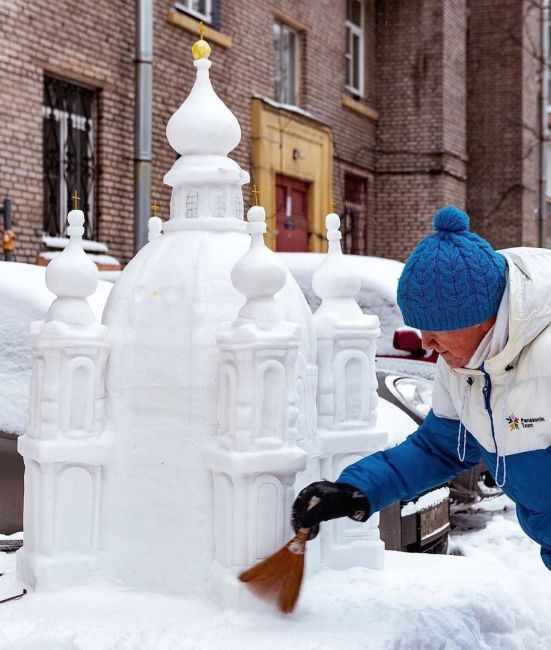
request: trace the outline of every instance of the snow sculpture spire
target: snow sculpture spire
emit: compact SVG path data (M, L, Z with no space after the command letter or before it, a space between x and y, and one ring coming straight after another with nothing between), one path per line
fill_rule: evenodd
M236 573L266 557L279 548L291 533L289 526L296 476L306 465L306 452L297 446L298 428L298 391L297 360L300 338L300 325L284 320L275 295L285 285L287 273L264 243L263 236L266 229L264 209L257 205L248 211L251 247L234 267L231 275L234 286L248 298L236 320L221 327L216 334L221 357L219 408L219 431L216 442L208 457L215 489L215 521L228 521L225 513L233 512L227 526L215 525L215 563L213 569L213 586L218 598L226 604L246 604L248 596L236 579Z
M340 230L340 217L334 213L329 213L326 218L328 245L328 252L326 258L313 275L312 284L314 290L323 300L317 312L318 317L336 315L340 318L356 318L362 314L361 310L354 297L360 289L360 278L346 262L342 252L340 241L342 236Z
M248 231L251 236L251 245L249 250L238 262L234 267L231 275L232 281L237 290L248 299L239 312L240 319L275 322L283 319L282 310L273 296L285 286L287 276L285 269L278 261L272 251L267 248L264 242L264 233L266 232L265 211L262 206L252 206L248 212Z
M337 476L345 466L382 448L386 442L387 434L375 428L376 410L375 339L380 333L378 316L363 314L354 297L361 287L360 277L354 270L354 258L345 258L341 249L340 218L334 212L326 217L329 245L326 257L313 276L313 288L323 300L314 318L318 343L318 437L321 453L321 476ZM365 524L339 521L328 523L321 532L322 562L333 568L348 568L362 563L372 568L382 568L384 546L379 537L377 514Z
M148 243L156 239L161 236L162 232L162 221L158 216L154 216L149 219L148 224Z
M98 282L98 268L85 254L82 245L84 214L79 210L72 210L68 215L70 243L46 268L46 285L57 297L48 310L45 322L34 322L31 327L32 373L30 413L27 431L18 441L18 449L25 460L25 495L24 518L25 546L18 554L18 575L28 587L43 590L89 582L97 575L104 468L112 457L112 441L105 425L105 380L109 341L107 327L96 322L86 298L94 292Z
M99 277L97 266L90 259L83 250L82 244L84 213L76 209L69 212L67 232L70 242L60 255L56 256L48 265L45 274L47 288L58 297L50 307L46 316L46 322L55 320L84 325L96 321L92 312L86 300L96 289Z
M211 48L202 38L193 45L197 73L195 83L188 97L170 119L165 130L170 146L181 155L164 179L165 183L173 187L170 221L164 227L165 232L184 229L201 230L244 230L241 185L249 182L249 174L241 169L238 164L226 156L240 143L241 129L235 116L216 94L210 81L209 70L212 64L208 57Z

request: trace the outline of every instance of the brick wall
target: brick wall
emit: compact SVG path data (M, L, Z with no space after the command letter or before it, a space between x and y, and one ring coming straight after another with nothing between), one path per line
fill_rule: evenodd
M238 117L244 137L233 155L243 168L251 169L251 97L256 94L273 98L273 57L272 24L276 10L303 25L301 106L315 118L332 126L334 139L333 191L338 211L344 208L344 173L352 172L368 179L368 253L404 259L418 240L430 231L431 214L443 204L454 203L470 210L474 227L498 246L538 243L537 202L537 58L529 56L518 44L528 42L527 33L538 35L538 15L527 12L528 0L366 0L366 105L380 112L380 119L367 117L342 106L345 81L345 1L323 0L258 2L254 0L221 0L220 31L233 38L233 48L213 47L211 75L216 91ZM34 261L42 245L42 103L44 71L99 88L99 121L98 238L108 244L110 252L126 263L133 252L134 3L121 0L0 1L0 85L0 200L8 191L13 199L18 261ZM158 201L160 217L168 218L170 190L161 180L177 158L165 139L165 123L187 95L195 77L190 48L197 36L169 23L167 16L173 0L154 0L154 57L152 198Z
M133 190L132 186L133 132L133 86L134 4L118 0L64 0L53 3L42 0L30 3L21 0L0 3L0 85L0 198L9 193L13 200L13 220L17 237L16 260L33 262L41 248L43 202L42 159L42 112L44 71L78 82L86 83L99 89L100 126L98 147L100 153L98 222L100 239L106 242L114 255L127 259L130 254L133 228Z
M459 0L415 0L405 3L398 0L389 0L379 5L377 20L377 75L381 116L377 137L378 158L377 163L376 198L377 247L380 254L403 260L420 238L429 233L432 214L442 205L452 203L463 206L465 199L465 168L466 156L465 133L465 3Z
M521 0L470 0L468 28L468 149L469 158L467 204L474 230L487 237L496 248L524 245L539 245L538 222L538 189L537 185L539 161L538 140L538 92L537 85L539 37L539 13L535 5Z

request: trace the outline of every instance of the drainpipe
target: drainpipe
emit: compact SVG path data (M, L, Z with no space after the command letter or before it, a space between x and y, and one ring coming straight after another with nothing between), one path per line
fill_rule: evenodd
M152 0L136 0L136 40L135 63L135 137L134 160L134 247L136 252L147 243L148 231L147 223L150 216L151 194L152 90L153 38L153 19Z
M551 145L548 141L549 136L548 115L547 109L549 101L549 71L548 64L550 57L549 49L551 44L548 42L547 25L549 18L549 9L548 2L543 2L541 9L541 67L540 82L541 86L540 101L540 189L539 193L540 235L540 247L547 248L548 244L547 221L547 193L551 188L547 188L547 147Z

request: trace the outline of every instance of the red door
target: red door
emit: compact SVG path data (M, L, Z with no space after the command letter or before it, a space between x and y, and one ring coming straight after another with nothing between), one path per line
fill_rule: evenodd
M309 184L299 180L278 174L276 180L276 250L286 252L307 252L309 248L308 199Z

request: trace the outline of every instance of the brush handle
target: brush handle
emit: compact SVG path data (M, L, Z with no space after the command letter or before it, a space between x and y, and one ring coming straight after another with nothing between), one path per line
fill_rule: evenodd
M318 496L313 496L310 500L308 504L307 511L311 509L317 505L321 500ZM310 530L309 528L299 528L297 534L306 535L306 539L308 537Z

